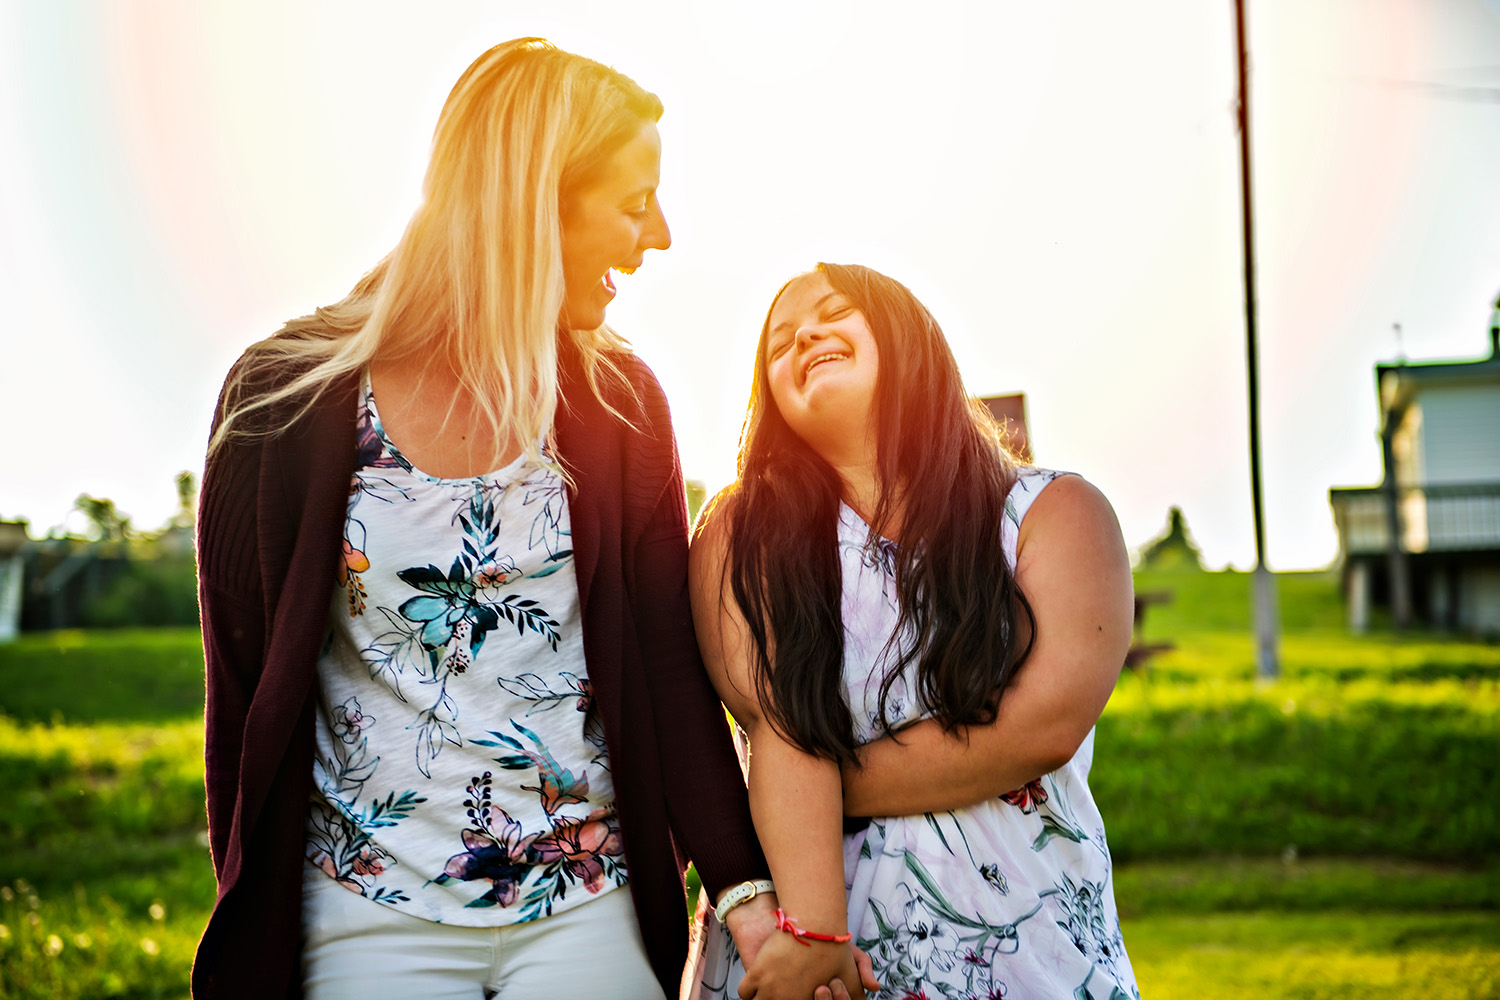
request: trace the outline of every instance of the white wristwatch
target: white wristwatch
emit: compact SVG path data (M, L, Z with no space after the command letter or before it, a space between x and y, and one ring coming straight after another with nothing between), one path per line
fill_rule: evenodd
M741 882L727 891L720 902L714 909L715 918L722 924L730 911L760 894L776 892L773 883L767 879Z

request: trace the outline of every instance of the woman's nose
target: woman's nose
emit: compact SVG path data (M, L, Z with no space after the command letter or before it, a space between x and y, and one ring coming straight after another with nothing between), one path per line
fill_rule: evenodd
M659 202L653 200L653 207L648 217L647 224L642 234L642 249L666 250L671 244L670 230Z

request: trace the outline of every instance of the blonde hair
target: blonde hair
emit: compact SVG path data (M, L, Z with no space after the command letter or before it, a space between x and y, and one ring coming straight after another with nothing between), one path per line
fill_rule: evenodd
M333 381L365 368L372 360L426 359L427 365L445 362L495 430L496 441L515 441L537 459L539 442L550 430L558 399L558 321L565 293L559 209L572 190L589 181L610 156L663 111L659 99L616 70L534 38L520 38L495 46L476 59L453 86L436 126L421 202L397 245L339 302L287 323L275 336L253 345L226 385L218 426L209 444L210 457L234 437L249 434L247 415L292 397L300 404L286 424L264 430L274 434L304 415ZM599 375L626 381L606 352L629 349L624 340L603 325L593 331L570 331L592 392L601 396ZM296 375L269 393L249 392L250 384L282 370Z

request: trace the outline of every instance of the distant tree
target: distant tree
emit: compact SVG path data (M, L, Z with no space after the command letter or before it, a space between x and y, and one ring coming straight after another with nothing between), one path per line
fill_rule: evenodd
M1188 530L1181 507L1172 506L1169 511L1168 523L1164 532L1141 549L1141 565L1146 568L1157 569L1203 569L1201 553Z
M172 526L187 528L192 527L195 523L197 500L197 488L195 475L189 471L181 471L175 478L175 482L178 500L178 509L172 520Z
M695 522L699 511L707 496L707 488L702 482L694 479L685 479L685 488L689 519L690 524Z
M74 507L86 517L102 541L111 542L125 541L131 531L130 518L119 510L113 500L106 498L97 498L85 493L78 495Z

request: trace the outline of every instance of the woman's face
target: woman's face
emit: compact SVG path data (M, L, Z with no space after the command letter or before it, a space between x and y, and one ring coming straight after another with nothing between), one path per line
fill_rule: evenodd
M833 465L866 458L873 428L872 413L879 368L877 345L864 315L840 293L833 289L824 273L815 272L795 279L779 296L769 316L765 349L766 374L772 397L790 429Z
M604 323L606 307L616 293L610 269L630 271L639 266L647 249L665 249L671 244L670 234L656 194L660 173L660 138L656 125L648 122L600 168L594 180L573 192L561 205L561 227L565 296L559 322L570 330L594 330Z

